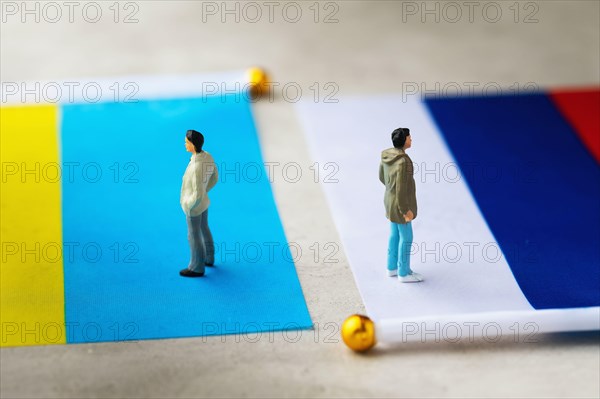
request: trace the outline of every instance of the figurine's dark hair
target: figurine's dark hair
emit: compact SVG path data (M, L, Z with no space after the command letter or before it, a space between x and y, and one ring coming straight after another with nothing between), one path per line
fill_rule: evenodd
M199 132L195 130L188 130L186 133L186 137L194 146L196 150L196 152L202 152L202 148L204 143L204 136Z
M402 149L406 141L406 139L410 134L410 130L407 128L398 128L393 131L391 137L394 147L397 148Z

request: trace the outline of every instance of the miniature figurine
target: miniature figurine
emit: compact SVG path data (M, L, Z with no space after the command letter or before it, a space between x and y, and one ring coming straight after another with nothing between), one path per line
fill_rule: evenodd
M185 144L186 150L192 154L190 160L183 177L180 200L181 206L187 218L188 232L188 237L191 253L190 262L188 268L181 270L180 275L186 277L204 277L205 266L212 266L214 262L214 241L208 225L208 209L210 201L207 193L217 184L218 172L213 157L207 152L202 149L204 142L204 136L196 130L187 130Z
M384 150L382 154L379 172L379 179L386 187L384 202L387 217L391 223L391 231L388 249L388 276L397 277L402 283L419 282L423 281L423 277L410 269L410 251L413 240L412 221L417 215L416 189L413 174L413 164L411 158L404 152L411 147L412 140L408 128L398 128L392 132L391 136L394 147Z

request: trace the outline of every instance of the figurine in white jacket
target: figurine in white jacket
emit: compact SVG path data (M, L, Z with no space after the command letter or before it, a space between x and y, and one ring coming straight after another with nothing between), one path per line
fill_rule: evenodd
M210 202L207 193L216 185L218 178L218 172L213 157L207 152L203 150L204 138L202 134L195 130L187 130L185 142L186 150L192 154L191 158L183 177L180 200L182 208L187 217L188 231L188 237L191 253L190 262L188 268L181 270L180 275L186 277L200 277L204 276L205 265L210 266L214 265L214 241L208 225L208 209Z

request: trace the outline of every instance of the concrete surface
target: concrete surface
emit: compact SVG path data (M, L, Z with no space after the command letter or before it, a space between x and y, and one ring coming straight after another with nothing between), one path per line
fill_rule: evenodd
M504 12L498 23L487 22L480 11L490 2L477 2L472 24L465 7L460 21L451 24L440 15L440 23L408 13L423 2L344 1L320 3L320 20L333 11L338 23L314 23L313 2L297 2L304 15L298 23L287 22L277 11L272 24L265 15L256 24L230 17L222 24L219 13L203 17L202 8L222 3L137 1L139 22L133 24L113 23L109 2L100 2L105 18L93 25L75 13L75 22L38 23L11 18L1 24L1 80L7 82L141 74L186 73L238 69L256 64L266 66L281 85L297 81L306 96L313 96L310 85L332 82L340 89L336 96L401 91L407 83L430 89L454 82L466 88L473 83L520 87L531 81L540 88L600 83L600 9L598 1L543 1L520 3L518 22L514 22L513 2L496 2ZM303 256L296 266L316 330L295 333L254 336L238 336L43 347L5 348L0 351L0 394L1 398L102 397L588 397L600 397L600 350L598 333L561 334L535 337L537 343L515 343L509 338L497 343L419 344L380 347L367 355L352 354L339 341L339 325L348 314L365 312L342 249L333 264ZM294 184L275 178L274 189L288 238L307 250L312 244L340 243L319 185L305 178ZM298 162L308 176L311 162L292 104L281 94L273 102L263 101L254 107L266 161ZM535 11L536 23L523 23L525 15ZM486 18L493 21L495 16L489 8ZM446 19L454 16L447 7ZM437 3L442 14L445 3Z

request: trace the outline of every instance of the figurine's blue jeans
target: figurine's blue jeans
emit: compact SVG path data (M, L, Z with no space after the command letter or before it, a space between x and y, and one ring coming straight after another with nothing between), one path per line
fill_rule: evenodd
M203 273L205 268L205 263L214 264L214 245L213 238L208 225L208 209L200 215L193 217L187 216L188 232L188 239L191 252L190 261L188 268L194 272Z
M398 269L398 275L402 277L412 273L410 266L410 253L413 240L413 234L411 221L405 224L400 224L391 222L391 232L389 240L388 253L388 270L393 270Z

